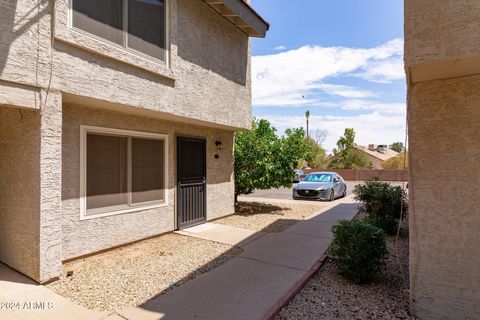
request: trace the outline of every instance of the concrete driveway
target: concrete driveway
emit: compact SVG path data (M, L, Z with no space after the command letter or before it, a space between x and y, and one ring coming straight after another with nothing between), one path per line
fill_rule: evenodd
M244 197L258 198L277 199L288 200L292 200L292 188L278 188L280 189L257 190L253 193L248 195ZM346 181L347 187L347 196L351 195L353 190L356 185L364 183L363 181ZM402 182L394 181L396 182L388 182L392 185L397 186L402 186ZM301 199L296 201L302 201ZM303 201L308 201L307 199Z

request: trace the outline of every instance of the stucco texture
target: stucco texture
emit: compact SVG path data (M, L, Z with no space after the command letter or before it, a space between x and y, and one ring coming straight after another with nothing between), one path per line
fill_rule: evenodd
M480 221L478 189L480 182L480 134L478 130L480 121L480 75L449 80L422 82L411 87L408 112L409 120L409 148L411 172L410 195L410 263L412 311L423 319L480 319Z
M10 107L0 107L0 254L0 260L17 270L40 282L57 276L60 271L61 263L59 258L61 250L61 230L59 222L60 216L61 166L61 95L57 92L51 91L48 95L43 91L40 96L45 105L40 110L22 109Z
M110 58L118 55L118 49L81 36L69 29L62 29L62 17L67 16L62 10L68 10L67 6L58 5L59 12L57 33L63 31L77 34L70 42L56 41L55 48L53 86L72 94L91 97L115 103L152 110L172 115L240 128L248 128L251 124L251 104L249 66L249 40L246 35L200 0L169 0L170 16L170 40L171 46L169 63L173 78L165 77L163 72L154 70L146 71L142 64L133 59L129 64ZM94 50L81 50L72 44L83 46L86 41Z
M460 59L466 57L479 56L480 33L478 31L480 28L480 1L476 0L405 0L405 61L408 66L426 63L433 63L445 60L451 60Z
M39 248L38 244L39 232L40 189L39 174L40 167L39 160L40 149L39 124L40 112L33 110L23 110L15 108L0 107L0 232L0 260L10 266L32 277L37 277L39 273Z
M168 0L168 56L166 61L158 61L131 52L70 29L68 18L68 1L7 0L0 3L0 142L3 148L0 157L0 203L2 222L0 229L0 260L40 282L58 276L62 260L172 230L175 226L174 196L175 176L175 135L206 137L208 152L207 219L233 213L233 130L250 128L252 115L251 104L250 51L248 36L200 0ZM167 133L169 137L169 205L160 209L80 221L79 202L79 128L81 124L143 131ZM23 118L18 120L19 111L4 105L36 109L37 111L22 111ZM214 144L217 139L223 140L224 150L216 150ZM218 160L213 159L216 152L221 156Z
M125 114L80 106L64 105L63 110L63 132L62 153L63 157L62 172L62 232L63 236L62 253L63 260L174 230L176 216L174 202L175 176L176 171L175 160L175 136L191 136L205 138L207 142L207 220L234 213L233 150L233 132L215 129L183 125L179 123L139 116L126 116ZM168 134L168 188L167 192L168 206L146 210L85 220L80 220L80 125L86 125L146 132ZM222 141L224 145L223 150L217 150L215 146L216 139ZM219 159L214 158L215 153L220 155Z
M0 29L4 36L0 37L0 79L43 87L50 87L75 95L93 98L136 108L142 108L188 119L202 120L213 125L222 125L241 129L251 127L251 100L249 44L248 36L200 0L168 0L169 14L169 54L167 63L139 56L69 29L68 24L68 0L56 1L56 13L55 30L51 30L52 1L11 0L0 2ZM52 34L57 34L51 50Z

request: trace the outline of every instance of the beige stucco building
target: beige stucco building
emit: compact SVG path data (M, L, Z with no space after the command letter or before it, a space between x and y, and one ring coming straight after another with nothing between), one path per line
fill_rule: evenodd
M77 1L73 0L42 1L8 0L0 3L0 261L39 282L49 281L59 275L62 261L170 231L186 225L234 213L233 133L251 125L251 94L249 36L264 37L269 25L245 2L240 0Z
M399 155L399 153L391 149L389 149L387 145L378 145L371 144L367 146L360 146L358 145L354 147L363 153L371 163L371 168L378 170L383 170L383 163L388 160Z
M420 0L405 0L405 59L408 84L408 109L410 174L410 283L412 311L423 319L480 319L480 211L479 206L480 160L480 0L448 0L442 1Z

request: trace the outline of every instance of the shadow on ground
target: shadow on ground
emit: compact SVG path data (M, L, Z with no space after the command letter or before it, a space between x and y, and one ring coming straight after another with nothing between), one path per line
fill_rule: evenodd
M180 287L190 280L207 275L201 275L216 268L225 268L218 273L223 274L223 280L230 278L235 279L243 279L242 273L257 272L251 269L232 268L235 259L238 266L239 259L248 261L248 257L235 257L229 261L225 261L223 254L178 281L169 288L160 292L150 300L136 308L147 312L139 313L134 317L135 311L119 312L122 316L128 319L178 319L178 308L190 308L187 318L196 319L212 319L212 314L207 315L196 309L201 301L204 301L209 294L215 298L207 301L204 309L208 309L208 313L214 313L219 320L228 315L228 319L248 319L252 314L252 309L256 310L257 314L273 314L276 308L272 311L272 299L276 301L281 300L273 289L271 293L272 297L268 298L269 292L258 293L254 290L256 282L247 283L253 279L245 275L245 283L239 282L238 288L225 293L225 284L208 282L207 286L209 293L205 292L203 297L190 288L183 296L184 305L177 305L178 296L172 299L169 295L175 293L171 289ZM358 211L358 205L342 203L327 210L319 215L315 216L308 220L304 220L300 223L317 222L321 223L330 228L336 221L346 218L351 218L352 210ZM264 233L271 229L278 228L277 224L284 225L293 225L300 221L291 219L279 219L256 233ZM243 241L239 246L248 245L260 238L255 234ZM262 208L268 213L274 212L282 208L274 205L269 205ZM238 274L225 275L224 270L233 270ZM285 276L285 282L289 285L296 282ZM258 296L263 296L271 301L259 301ZM325 251L312 254L320 257ZM291 237L302 236L287 232ZM322 239L328 246L330 239ZM292 271L304 273L305 271L292 269ZM273 249L281 252L282 246ZM282 233L266 235L274 237ZM245 290L240 296L238 292L231 292ZM286 293L291 288L289 287L282 292ZM171 310L175 310L175 314L170 314ZM216 263L222 260L226 263ZM287 255L289 249L285 249ZM197 281L203 282L199 278Z

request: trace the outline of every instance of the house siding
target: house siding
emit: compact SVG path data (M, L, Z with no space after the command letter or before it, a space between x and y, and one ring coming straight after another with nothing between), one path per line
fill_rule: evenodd
M480 3L476 0L440 0L432 2L431 0L405 0L405 60L407 67L415 65L425 64L458 59L463 57L478 56L479 54L480 33L478 31L480 28Z
M480 75L461 79L428 82L415 85L412 91L409 111L411 180L410 253L412 306L415 313L423 319L480 319L480 311L478 307L480 300L480 256L479 252L480 236L480 216L478 208L478 187L480 180L480 136L478 130L480 119Z
M233 161L233 131L250 128L252 118L249 37L200 0L168 0L170 51L166 64L120 50L87 37L73 36L66 19L68 12L67 1L46 1L14 0L0 2L0 124L2 150L0 161L0 216L5 223L0 228L0 260L39 282L49 281L59 275L62 260L173 230L175 226L174 192L175 184L175 135L206 137L207 143L207 220L234 213ZM169 137L169 205L161 208L83 221L79 219L79 125L93 125L132 130L167 133ZM224 150L217 150L213 142L218 139L223 142ZM23 120L18 120L18 107L22 108ZM213 159L216 152L221 156L218 160ZM8 171L12 163L16 171Z
M40 186L39 178L40 172L39 157L40 151L39 134L39 113L33 110L24 110L11 107L0 108L0 222L0 260L10 266L32 277L39 276L39 251L38 240L39 236Z
M165 77L165 73L144 67L145 58L133 55L135 59L127 63L115 59L117 51L101 42L95 41L95 50L85 50L79 43L55 39L53 53L50 48L52 34L67 28L67 1L57 1L57 11L56 32L51 29L51 1L38 3L30 0L2 1L0 5L0 28L6 36L0 38L0 79L46 88L56 88L63 92L84 97L89 97L138 109L150 110L187 119L201 120L216 125L230 126L239 129L249 128L251 124L251 89L249 47L249 37L200 0L169 0L170 16L170 65L162 68L159 62L158 70L166 69L169 77Z
M174 203L176 174L175 141L176 136L193 136L207 139L207 220L234 213L234 186L232 160L233 146L233 132L229 131L196 126L187 126L174 122L138 116L127 116L119 112L103 111L88 107L65 104L63 108L63 130L62 153L63 157L62 174L62 232L63 236L62 247L62 260L69 259L111 247L156 235L174 230L176 216ZM168 134L168 181L167 192L168 205L158 208L85 220L80 220L80 125L86 125L164 134ZM215 150L215 140L221 140L224 146L222 150ZM214 154L219 154L219 159L214 158Z
M478 73L480 45L480 2L473 0L405 0L405 57L408 85L408 114L410 181L409 187L410 261L410 292L412 312L422 319L480 319L480 257L479 242L480 215L478 208L478 186L480 182L480 135L478 131L480 120L480 77Z

